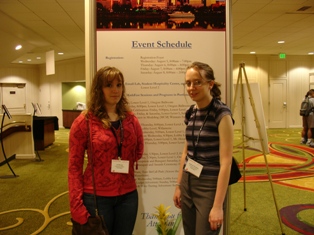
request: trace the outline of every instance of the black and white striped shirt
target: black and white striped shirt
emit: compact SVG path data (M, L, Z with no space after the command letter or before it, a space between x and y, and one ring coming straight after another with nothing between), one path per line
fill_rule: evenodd
M192 112L193 113L189 113L189 108L186 112L185 120L184 121L186 125L186 137L188 149L186 160L187 163L188 157L199 163L203 165L203 169L201 174L214 176L218 176L219 171L220 167L219 160L219 139L218 126L222 118L226 115L232 116L230 109L223 103L217 99L212 99L211 103L206 107L201 109L197 109L194 105ZM230 135L234 135L231 132Z

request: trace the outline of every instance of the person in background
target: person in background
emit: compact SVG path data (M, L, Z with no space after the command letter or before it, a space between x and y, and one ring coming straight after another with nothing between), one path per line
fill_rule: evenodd
M124 77L121 71L114 67L107 66L98 70L91 84L90 97L86 111L81 113L74 121L71 127L69 137L68 185L69 189L70 209L71 215L73 220L81 224L85 224L90 216L95 216L93 184L92 183L92 167L89 160L85 169L83 169L85 151L92 154L99 215L103 215L110 235L131 235L133 231L136 219L138 207L138 195L137 188L134 176L134 168L138 161L142 156L144 149L143 135L141 126L136 116L131 112L125 93ZM119 169L122 164L123 171Z
M307 120L307 116L302 116L302 128L303 126L301 133L301 138L300 142L301 144L305 144L307 143L308 135L308 131L310 131L308 127ZM302 102L310 96L310 91L308 91L305 96L303 101ZM311 137L311 132L310 135Z
M313 111L311 111L308 116L302 116L302 125L301 138L300 142L301 144L305 144L309 146L314 147L314 143L312 140L312 136L314 125L314 115ZM302 102L306 99L309 98L310 107L314 107L314 89L312 89L307 92L303 101Z
M309 147L314 147L314 143L312 138L313 136L314 120L314 116L313 109L306 118L308 130L307 131L307 140L306 145L311 146ZM314 107L314 89L310 89L312 90L309 90L309 102L311 107Z
M184 121L186 125L186 139L181 157L180 166L175 190L173 198L174 203L177 208L181 208L183 225L185 235L203 235L207 234L214 235L219 234L223 219L225 204L232 161L233 145L233 121L231 111L220 99L221 92L219 88L220 84L215 82L214 71L209 65L201 62L194 62L186 69L185 81L187 92L192 100L195 102L191 115L187 112Z

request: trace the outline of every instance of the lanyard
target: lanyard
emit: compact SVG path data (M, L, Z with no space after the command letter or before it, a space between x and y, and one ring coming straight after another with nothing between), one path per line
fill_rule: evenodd
M196 117L197 110L195 110L194 118L193 123L192 135L193 151L193 159L196 159L196 149L198 145L201 132L206 122L209 115L209 108L208 110L202 125L200 128L196 141L195 143L194 137L194 133Z
M124 139L123 126L121 120L119 120L120 124L119 122L120 126L119 124L120 132L120 144L118 138L119 137L117 137L115 129L111 126L110 128L116 140L118 148L118 159L121 159L122 145Z

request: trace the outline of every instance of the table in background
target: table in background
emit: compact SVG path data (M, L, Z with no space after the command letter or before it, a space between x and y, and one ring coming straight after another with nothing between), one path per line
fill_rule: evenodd
M82 111L83 110L62 110L63 116L63 124L64 128L71 128L71 126L73 122L76 118L77 117L79 116Z
M55 116L34 116L33 119L33 134L35 145L35 150L43 150L48 146L52 144L55 140L55 135L54 131L59 129L58 118Z

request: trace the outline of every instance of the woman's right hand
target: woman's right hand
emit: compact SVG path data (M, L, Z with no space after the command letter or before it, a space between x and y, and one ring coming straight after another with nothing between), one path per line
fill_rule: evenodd
M180 186L176 186L173 198L174 204L177 208L181 209L181 193Z

